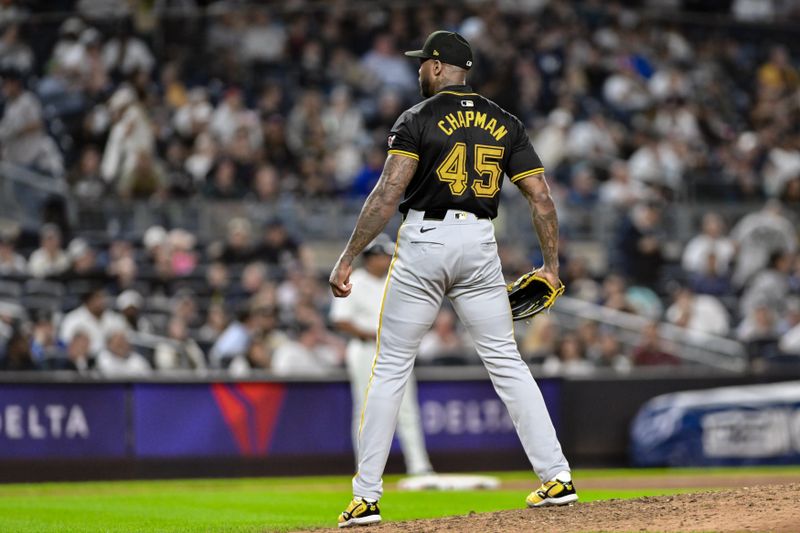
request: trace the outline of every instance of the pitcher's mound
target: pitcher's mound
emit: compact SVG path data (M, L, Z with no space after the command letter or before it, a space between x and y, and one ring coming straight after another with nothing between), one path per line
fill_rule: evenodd
M572 506L517 510L415 521L389 523L369 528L366 533L484 532L490 531L517 532L546 531L552 533L593 532L694 532L698 531L731 532L753 531L783 533L800 533L800 483L782 485L765 485L712 492L699 492L670 496L648 497L626 500L610 500L576 504Z

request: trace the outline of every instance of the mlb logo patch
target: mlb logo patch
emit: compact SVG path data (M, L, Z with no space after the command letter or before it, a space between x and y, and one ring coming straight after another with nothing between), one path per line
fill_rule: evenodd
M389 135L387 141L388 147L391 148L395 139L396 135Z
M461 106L470 108L474 107L474 102L470 100L461 100L460 103Z

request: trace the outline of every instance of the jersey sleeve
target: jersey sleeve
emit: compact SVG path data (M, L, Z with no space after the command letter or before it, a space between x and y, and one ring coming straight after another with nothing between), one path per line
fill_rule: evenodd
M391 130L387 141L389 154L398 155L409 157L419 161L421 129L419 126L419 115L411 110L407 110L398 118Z
M508 161L506 172L513 184L527 177L542 174L544 170L543 166L529 139L526 131L523 125L518 121L515 136L512 140L511 154Z

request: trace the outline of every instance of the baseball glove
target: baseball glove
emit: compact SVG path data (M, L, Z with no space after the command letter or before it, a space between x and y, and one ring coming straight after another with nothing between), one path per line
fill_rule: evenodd
M530 318L544 310L550 308L564 291L565 287L563 283L557 288L544 278L538 275L538 269L523 275L515 281L507 286L508 295L512 312L512 317L514 321Z

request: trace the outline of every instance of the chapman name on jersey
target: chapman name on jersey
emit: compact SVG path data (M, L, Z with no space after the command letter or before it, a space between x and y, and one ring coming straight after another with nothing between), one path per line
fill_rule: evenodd
M472 127L484 129L496 140L500 140L509 132L504 125L498 125L498 120L482 112L470 111L456 111L455 113L451 112L444 116L444 119L438 121L437 125L446 135L451 136L458 128L470 128Z

